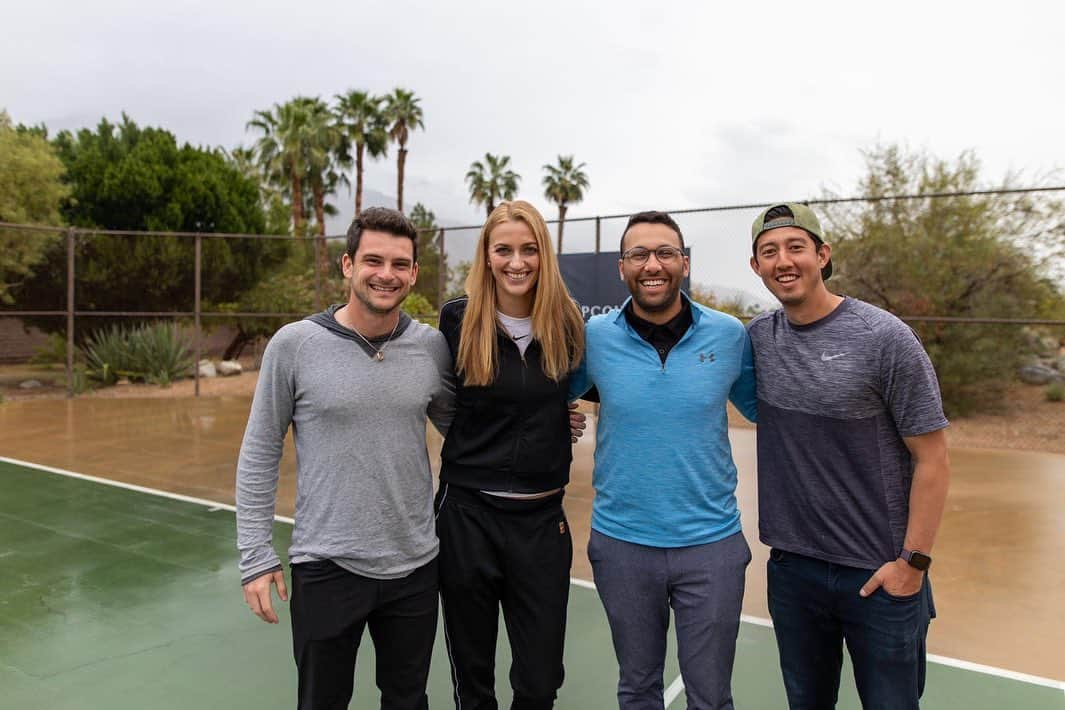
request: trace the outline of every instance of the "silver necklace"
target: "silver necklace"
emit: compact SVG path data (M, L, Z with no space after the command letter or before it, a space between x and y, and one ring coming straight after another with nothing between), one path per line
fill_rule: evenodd
M373 359L379 362L384 360L384 352L395 333L399 323L399 318L397 322L385 342L380 348L376 348L371 342L356 329L352 327L352 331L356 333L367 345L369 347L375 351Z

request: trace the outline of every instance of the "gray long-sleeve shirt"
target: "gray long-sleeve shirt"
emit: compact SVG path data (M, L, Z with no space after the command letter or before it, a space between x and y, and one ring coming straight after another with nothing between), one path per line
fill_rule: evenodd
M432 510L432 480L426 445L426 416L445 434L453 411L453 380L450 354L443 335L434 328L403 318L381 361L374 360L356 334L335 322L335 308L281 328L267 345L238 462L236 489L238 541L241 577L244 583L281 565L271 541L280 462L286 431L292 426L297 456L297 490L294 532L288 554L292 563L328 558L356 574L378 579L399 578L434 558L438 550Z

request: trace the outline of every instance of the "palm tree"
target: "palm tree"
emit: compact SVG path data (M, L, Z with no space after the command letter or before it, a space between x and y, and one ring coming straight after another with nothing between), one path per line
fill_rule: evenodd
M319 236L325 236L325 196L336 189L337 185L346 178L339 172L339 168L344 167L347 160L344 150L344 136L327 104L316 98L308 100L306 106L308 114L305 130L305 161L307 172L307 179L312 191L313 206L316 220L316 231Z
M584 192L590 186L587 176L583 171L585 163L574 165L574 155L566 156L558 155L557 165L546 164L543 166L546 172L542 182L545 197L558 205L559 217L557 240L557 252L562 253L564 219L569 205L578 203L583 200Z
M411 131L417 128L424 128L422 108L418 105L420 100L411 91L407 91L401 88L395 88L392 93L384 97L384 111L387 121L390 125L388 130L390 138L399 145L397 164L398 173L397 180L397 210L403 212L403 191L405 164L407 152L406 145Z
M305 141L307 180L312 192L313 206L316 222L316 236L318 256L318 267L323 276L328 275L329 265L328 251L325 237L325 220L327 211L326 196L335 192L339 184L347 184L347 179L341 169L351 164L347 154L345 135L327 104L318 98L305 100L308 114L305 130Z
M490 215L499 199L512 200L516 195L521 178L517 173L509 169L510 156L495 156L486 152L484 162L474 161L466 174L465 179L469 186L470 202L476 204L484 204L486 208L486 215Z
M228 161L235 168L245 177L254 181L261 189L262 173L261 167L258 163L256 153L254 149L240 145L228 151L222 149Z
M335 111L339 123L347 138L355 147L355 217L361 215L364 166L364 157L367 150L371 158L383 157L387 150L388 140L387 123L382 107L383 97L373 96L364 91L350 90L345 94L339 94L335 97L337 101Z
M247 123L247 127L261 130L263 135L255 143L255 150L264 173L270 180L286 185L290 190L293 231L294 236L302 236L304 217L303 203L304 199L303 188L307 170L307 151L308 135L307 125L312 117L309 102L315 101L306 97L297 97L283 104L275 104L269 111L255 110L253 119Z

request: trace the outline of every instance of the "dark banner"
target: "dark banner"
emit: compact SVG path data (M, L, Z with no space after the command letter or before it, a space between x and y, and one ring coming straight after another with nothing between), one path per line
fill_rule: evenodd
M600 253L565 253L559 256L560 270L563 278L571 294L580 306L585 320L595 315L616 310L630 295L626 285L619 276L618 264L619 252L602 252ZM690 279L685 278L681 286L686 293L690 287Z

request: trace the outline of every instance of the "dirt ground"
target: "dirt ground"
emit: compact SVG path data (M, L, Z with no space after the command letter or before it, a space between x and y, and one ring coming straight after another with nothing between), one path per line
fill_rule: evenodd
M948 435L952 447L971 448L1013 449L1065 453L1065 402L1050 402L1046 400L1043 387L1018 384L1009 391L1001 413L983 414L953 420ZM0 370L0 395L6 400L15 400L65 397L65 390L62 367L53 366L2 366ZM136 398L191 397L194 393L194 381L190 379L177 382L168 387L138 384L120 385L87 392L78 396L102 398ZM200 378L200 396L252 396L256 384L255 357L242 358L246 372L242 375L230 377ZM730 408L730 425L747 428L752 426ZM41 387L27 390L19 389L18 382L33 378L43 382Z

